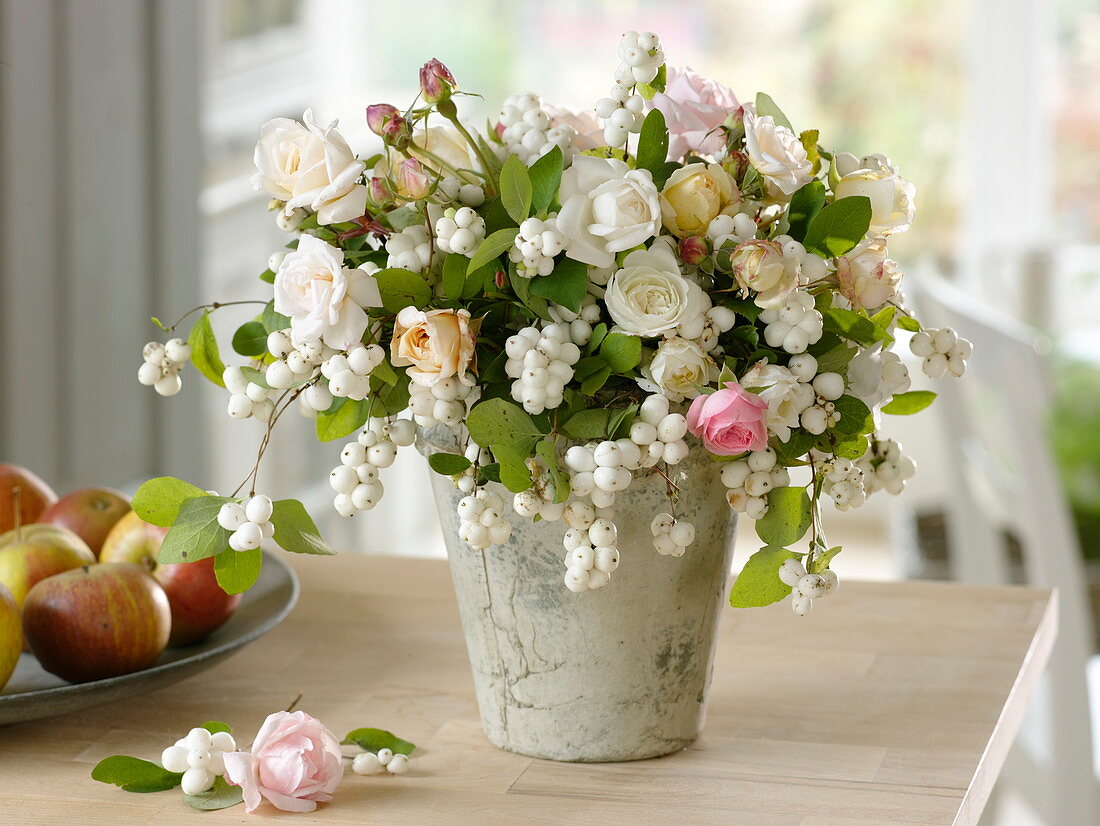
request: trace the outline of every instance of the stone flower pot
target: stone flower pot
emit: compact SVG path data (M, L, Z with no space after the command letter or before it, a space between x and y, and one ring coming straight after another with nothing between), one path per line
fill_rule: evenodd
M674 752L693 742L703 725L720 615L726 601L736 515L727 505L717 466L702 450L695 450L679 467L687 473L677 515L695 525L698 538L682 558L660 556L653 548L649 524L656 513L668 510L664 481L656 472L641 476L616 500L615 519L619 532L620 566L604 589L575 594L564 587L564 522L532 522L509 512L513 530L509 542L475 552L459 538L456 505L463 495L448 478L432 473L433 490L447 547L484 730L494 745L529 756L564 761L600 762L642 759ZM460 453L453 433L439 427L421 434L417 445L424 455L440 450ZM492 485L511 504L511 494L500 485Z

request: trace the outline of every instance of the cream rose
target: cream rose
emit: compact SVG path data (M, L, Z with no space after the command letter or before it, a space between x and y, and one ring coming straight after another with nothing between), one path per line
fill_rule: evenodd
M772 116L757 116L746 110L744 118L746 152L751 163L765 180L770 194L780 200L787 200L796 191L812 179L812 167L805 149L796 135L786 127L775 123Z
M609 267L615 264L614 254L642 244L661 230L661 210L659 194L648 170L632 170L624 161L579 155L563 174L559 192L561 207L557 220L558 229L571 239L566 251L569 257L596 267Z
M897 170L884 155L876 154L858 159L848 153L837 154L835 162L837 171L841 178L834 188L835 197L865 196L869 199L872 211L869 234L879 236L885 236L906 231L911 225L915 209L915 185L900 177Z
M901 280L903 275L898 269L897 263L887 257L886 240L882 238L872 238L863 241L847 254L836 259L838 286L841 293L854 307L873 310L898 299Z
M274 310L291 318L291 334L294 342L320 341L335 349L344 350L361 339L368 325L368 317L364 307L381 305L378 288L372 276L362 270L346 268L343 264L343 251L307 234L301 236L297 249L287 254L280 266L274 281Z
M739 382L741 386L755 391L768 405L767 427L783 442L789 441L791 429L799 427L799 415L814 402L815 396L811 385L801 382L786 368L762 360L754 365L740 377Z
M450 175L449 171L440 169L439 161L450 167L469 183L477 183L481 180L471 171L480 169L476 156L465 139L453 124L447 123L415 132L407 151L422 163L424 167L437 174Z
M285 211L288 216L297 208L310 208L317 213L318 222L323 225L348 221L365 214L367 187L359 182L366 165L357 159L344 138L336 128L336 121L323 128L314 122L311 110L306 109L303 118L305 126L287 118L276 118L264 124L253 156L258 173L253 177L253 184L285 203Z
M391 349L391 358L393 366L406 366L411 380L423 386L430 386L440 379L455 376L464 384L472 387L475 379L469 374L475 367L476 330L479 322L472 321L470 313L465 309L455 310L445 309L422 311L410 306L401 310L396 317Z
M640 368L642 378L638 379L639 386L648 392L662 392L670 401L678 402L699 396L700 387L710 384L718 375L718 367L697 342L682 338L676 337L665 339L659 346L651 361Z
M734 278L743 289L756 293L754 300L759 306L766 307L779 305L785 296L798 285L800 267L794 256L785 256L780 240L751 240L739 245L731 255L731 262Z
M702 308L705 313L706 307L701 305L695 293L701 289L681 276L675 255L666 244L655 245L653 249L633 251L625 257L623 267L615 272L607 282L604 298L604 302L612 318L623 332L646 337L653 337L672 331Z
M666 183L661 194L661 206L664 225L676 237L699 236L705 234L711 222L720 214L730 214L736 211L740 204L740 193L734 179L719 165L699 162L686 165L675 171Z

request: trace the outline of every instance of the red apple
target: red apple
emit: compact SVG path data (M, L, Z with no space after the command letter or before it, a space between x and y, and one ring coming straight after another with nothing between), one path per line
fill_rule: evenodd
M47 524L32 524L8 532L0 537L0 584L6 586L18 605L22 605L27 594L35 584L46 578L80 566L95 562L95 556L81 538L64 527Z
M20 615L20 609L11 594L4 586L0 584L0 688L1 690L10 678L18 662L23 646L23 639Z
M166 647L170 631L171 618L168 600L161 586L140 566L126 563L101 563L84 566L43 580L32 588L23 605L23 630L30 648L44 669L70 682L83 682L117 676L151 667Z
M58 499L56 494L45 482L32 472L16 465L0 463L0 534L5 533L19 524L26 524L36 521L41 513ZM15 518L15 503L18 488L20 518Z
M136 513L132 512L122 518L107 537L100 555L100 562L129 562L145 566L161 584L168 597L172 615L172 628L169 644L173 646L186 645L202 640L226 622L240 604L242 596L226 594L216 582L213 557L194 562L157 564L156 558L168 529L145 523Z
M106 488L95 487L78 490L67 494L42 511L37 522L57 524L70 529L85 541L94 554L99 555L105 539L116 523L131 510L129 501L122 493Z

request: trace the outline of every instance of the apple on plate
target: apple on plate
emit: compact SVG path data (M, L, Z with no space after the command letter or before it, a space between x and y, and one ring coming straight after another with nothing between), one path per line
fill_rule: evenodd
M12 464L0 463L0 534L6 533L18 525L35 522L43 511L57 500L56 494L43 480L29 470ZM17 501L19 513L17 518L16 512Z
M74 491L63 496L44 510L35 521L60 525L73 531L85 541L94 554L98 555L108 534L117 522L131 510L129 499L117 491L102 487L92 487Z
M74 568L95 562L95 556L82 539L64 527L50 524L34 524L14 529L0 536L0 583L10 591L17 605L21 606L29 590L41 580Z
M0 584L0 688L1 690L10 678L18 662L23 646L23 637L21 623L20 609L10 591Z
M100 563L83 566L42 580L28 593L23 606L23 631L30 648L44 669L70 682L82 682L118 676L151 667L166 648L170 631L171 616L167 597L159 584L141 566L127 563Z
M149 524L132 511L120 520L107 537L100 555L100 562L127 562L141 565L151 572L164 589L169 601L172 617L172 626L169 646L187 645L202 640L226 622L240 604L242 596L226 594L217 583L214 571L214 557L186 563L157 563L157 555L168 529Z

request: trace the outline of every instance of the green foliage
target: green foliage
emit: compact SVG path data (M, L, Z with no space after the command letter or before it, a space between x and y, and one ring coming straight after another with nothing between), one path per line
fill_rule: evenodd
M554 502L559 503L565 502L569 497L570 489L569 474L561 468L555 440L547 438L537 443L535 450L536 454L546 465L556 488Z
M214 572L219 586L226 594L238 594L248 590L257 580L262 568L262 549L256 548L251 550L239 552L232 549L224 550L215 557Z
M860 434L842 441L839 441L833 445L833 452L835 456L856 460L863 456L866 452L869 446L869 441L865 435Z
M530 208L535 215L544 215L552 203L558 191L562 175L564 162L562 151L559 147L555 146L534 163L528 171L532 188L532 194Z
M131 505L136 514L145 521L160 527L170 527L177 519L180 508L184 501L205 495L204 491L193 485L177 478L164 476L151 479L142 484L134 495Z
M212 788L208 791L193 795L183 795L183 800L194 809L209 811L225 809L243 802L243 791L241 787L229 785L222 776L218 776Z
M922 411L931 405L937 394L931 391L918 390L898 394L893 396L892 400L881 408L883 413L895 415L910 415Z
M808 568L808 573L820 573L828 568L831 561L842 550L842 546L835 546L816 554Z
M264 328L269 334L278 330L287 329L291 326L291 322L290 318L275 311L273 301L269 301L265 306L261 316L261 322Z
M662 64L658 69L657 75L650 83L637 83L637 92L646 100L650 100L659 92L664 92L666 87L667 79L667 64Z
M606 360L598 356L589 356L578 361L574 368L574 380L580 382L580 393L586 396L592 396L600 390L611 376L612 370Z
M848 365L859 351L855 348L842 343L817 357L818 367L818 372L836 372L846 376Z
M564 434L574 439L589 441L608 439L611 432L610 426L613 418L617 416L620 411L610 408L585 408L572 416L562 424L561 429Z
M800 242L805 238L809 225L825 205L826 193L824 185L819 181L814 180L807 184L795 192L792 196L787 215L788 223L788 233L791 237Z
M529 451L525 451L513 443L505 442L491 444L492 454L499 464L500 480L509 491L516 493L526 490L531 487L532 479L530 471L526 465L525 461L530 455Z
M388 731L376 728L358 728L348 733L343 740L342 744L355 744L367 751L375 753L384 748L389 749L395 754L411 754L416 747L413 743L402 739Z
M794 133L793 126L787 117L770 96L762 92L758 92L755 101L757 115L761 117L767 116L771 116L777 125L782 125Z
M375 279L378 285L383 306L389 312L395 314L407 306L424 307L431 300L431 289L422 275L398 268L388 268L375 273Z
M103 759L93 768L91 775L94 780L118 786L127 792L148 793L169 790L178 786L183 774L170 772L155 763L126 755L115 755Z
M366 424L371 409L369 399L359 400L353 400L346 398L336 399L333 405L328 411L318 413L315 422L315 431L317 439L322 442L327 442L346 437Z
M191 362L199 372L211 382L221 387L225 386L222 376L225 366L220 357L218 344L210 321L209 312L204 312L192 328L189 335L188 342L192 348Z
M473 272L489 263L511 248L518 233L518 227L508 227L493 232L484 239L473 257L469 260L468 271Z
M825 310L823 314L823 326L824 330L865 346L869 346L887 337L887 332L864 315L845 308L832 307Z
M898 319L897 326L902 329L912 332L919 332L922 328L920 322L911 316L905 315L901 315Z
M821 209L809 224L803 244L807 250L827 258L843 255L855 247L865 236L869 227L872 212L869 199L863 196L852 196L836 200Z
M786 560L801 556L781 546L769 545L751 555L733 585L730 594L730 606L739 608L762 607L779 601L791 593L791 589L778 578L778 570Z
M185 500L180 506L178 516L165 537L158 554L158 561L163 563L192 562L219 554L227 549L230 532L220 526L217 520L218 512L223 505L233 500L222 496L204 495Z
M510 263L509 272L510 276L509 280L512 288L520 302L537 317L546 320L552 320L548 310L548 304L546 299L531 293L531 279L518 275L514 263Z
M790 437L787 442L783 442L776 438L771 441L771 446L776 451L780 464L790 466L798 462L810 449L813 445L815 440L814 436L801 428L791 429Z
M612 373L627 373L637 366L641 357L641 341L639 337L613 332L605 337L600 348L600 355L607 363Z
M637 168L649 170L653 176L657 174L666 161L669 144L669 135L664 116L661 110L654 108L646 115L640 132L636 157Z
M503 164L500 174L499 183L499 192L502 204L509 215L518 224L522 223L530 214L533 195L533 185L526 166L514 153L508 157Z
M850 436L874 432L874 422L872 414L864 402L852 395L843 395L834 402L836 409L840 414L840 419L835 426L835 433Z
M218 721L207 721L200 726L212 734L221 733L221 732L230 733L232 732L232 728L226 723Z
M471 409L467 419L467 426L472 439L483 448L499 444L506 444L514 446L526 456L530 456L535 444L545 434L523 409L511 402L498 398L484 401L477 404Z
M755 522L757 535L770 546L785 547L797 542L806 532L812 523L812 511L810 498L804 488L789 486L772 489L768 494L768 510L764 517Z
M318 529L302 503L293 499L284 499L273 502L273 513L271 518L274 528L273 540L287 552L315 555L331 555L335 553L321 537Z
M609 329L607 323L600 322L593 327L591 336L584 350L585 354L589 355L597 350L601 345L605 337L608 335Z
M406 409L410 396L408 388L409 380L407 373L403 370L398 373L394 373L392 384L387 381L388 377L376 369L370 379L371 394L366 400L370 414L374 417L395 415Z
M470 460L461 455L442 452L431 454L428 458L429 466L438 474L446 476L453 476L462 473L471 466Z
M554 270L545 276L537 276L531 279L530 286L531 292L535 295L562 306L573 312L579 311L582 301L587 293L588 279L587 265L563 256L556 264Z
M472 272L468 268L468 258L456 253L451 253L444 258L442 280L443 293L445 297L454 300L467 300L480 295L495 272L494 261Z
M261 356L267 352L267 338L268 334L262 323L258 321L248 321L236 330L232 340L232 347L238 354L249 357Z

